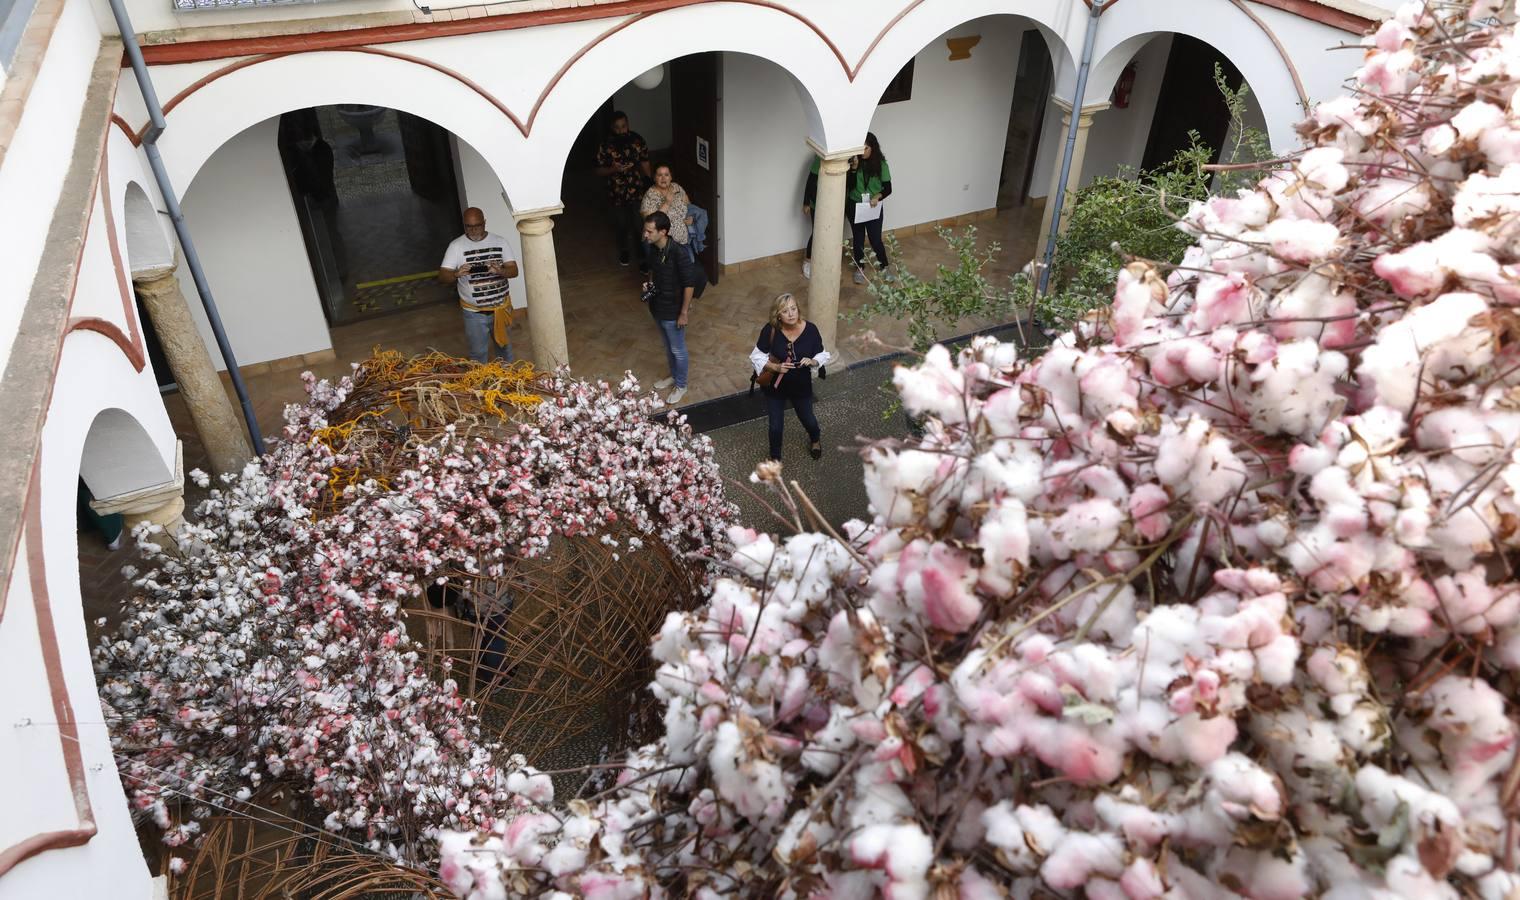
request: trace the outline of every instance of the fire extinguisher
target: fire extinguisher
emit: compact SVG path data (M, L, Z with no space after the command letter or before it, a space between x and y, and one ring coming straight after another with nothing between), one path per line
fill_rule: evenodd
M1123 109L1128 107L1136 75L1136 66L1134 62L1130 62L1122 71L1111 94L1111 108Z

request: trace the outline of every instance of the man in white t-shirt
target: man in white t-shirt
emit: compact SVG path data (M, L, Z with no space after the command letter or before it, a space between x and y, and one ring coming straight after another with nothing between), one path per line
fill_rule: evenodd
M513 318L509 279L518 276L519 267L510 246L502 236L487 231L483 211L472 206L463 213L464 234L449 244L439 270L439 281L457 286L470 357L484 364L494 357L511 363L513 356L507 332Z

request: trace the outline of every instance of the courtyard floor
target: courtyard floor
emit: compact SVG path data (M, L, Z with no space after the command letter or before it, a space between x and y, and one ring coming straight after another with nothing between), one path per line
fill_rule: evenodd
M747 355L776 294L789 290L805 301L808 282L801 276L799 259L728 273L698 301L689 330L690 390L682 406L693 415L693 426L715 440L715 451L746 525L763 530L786 530L749 491L748 474L766 454L765 407L758 393L748 399ZM834 524L866 515L858 449L864 440L905 435L903 417L886 415L893 399L883 390L890 377L890 363L867 363L907 345L904 322L842 319L829 379L816 382L826 455L819 462L807 458L804 433L789 410L784 458L788 480L795 479ZM585 251L560 255L561 281L572 370L582 376L617 380L628 369L646 386L667 374L659 335L637 295L637 269L596 264ZM309 367L319 378L339 378L375 348L394 349L408 355L434 350L464 356L465 347L456 306L439 304L331 329L336 359ZM80 570L87 622L103 616L113 621L129 588L120 575L121 565L134 562L131 548L108 552L94 531L80 531ZM977 223L981 241L997 241L1003 249L990 275L1000 283L1031 259L1039 222L1039 206L1011 210ZM300 368L244 376L265 439L279 437L284 406L304 400ZM940 236L928 231L901 238L902 259L895 263L930 278L936 265L950 261ZM207 461L180 394L170 392L163 397L171 419L184 444L184 469L205 468ZM846 268L839 306L846 317L869 300L865 287L852 284ZM941 326L941 334L956 336L1003 323L970 319ZM517 356L531 359L532 347L524 319L519 318L511 332ZM556 231L557 245L596 246L574 241L573 224L567 236ZM187 504L192 510L201 493L186 479ZM721 403L711 402L736 393L742 397Z

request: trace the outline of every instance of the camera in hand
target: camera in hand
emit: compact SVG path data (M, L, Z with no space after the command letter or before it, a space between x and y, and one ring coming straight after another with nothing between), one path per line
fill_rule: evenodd
M653 301L657 295L657 291L652 281L648 282L644 282L642 286L641 297L641 302L647 304Z

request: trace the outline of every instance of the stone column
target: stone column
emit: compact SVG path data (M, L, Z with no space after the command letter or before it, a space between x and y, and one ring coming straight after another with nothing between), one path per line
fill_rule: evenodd
M541 369L551 369L569 363L566 332L552 231L553 217L564 210L563 205L530 210L514 214L517 228L522 238L523 274L526 282L528 325L532 338L535 364Z
M180 549L180 530L185 524L184 513L182 444L177 444L174 476L171 480L109 497L93 499L89 505L100 515L123 514L125 532L130 535L136 526L145 522L161 526L169 540L166 549L176 552Z
M1078 115L1076 137L1063 205L1060 230L1063 234L1069 222L1077 189L1081 182L1086 145L1093 117L1097 113L1109 108L1109 102L1105 101L1084 105ZM1066 136L1071 122L1072 108L1070 102L1056 97L1051 98L1063 111L1059 142L1042 219L1037 249L1037 259L1043 257L1053 216L1055 195L1060 183L1062 157L1064 153Z
M828 153L810 140L808 144L822 159L814 211L812 272L806 317L818 326L825 348L837 354L838 309L842 268L842 249L846 186L845 179L849 159L862 151L860 147Z
M151 320L180 391L185 400L196 429L216 474L240 471L253 454L244 429L193 319L172 266L132 272L134 284Z

